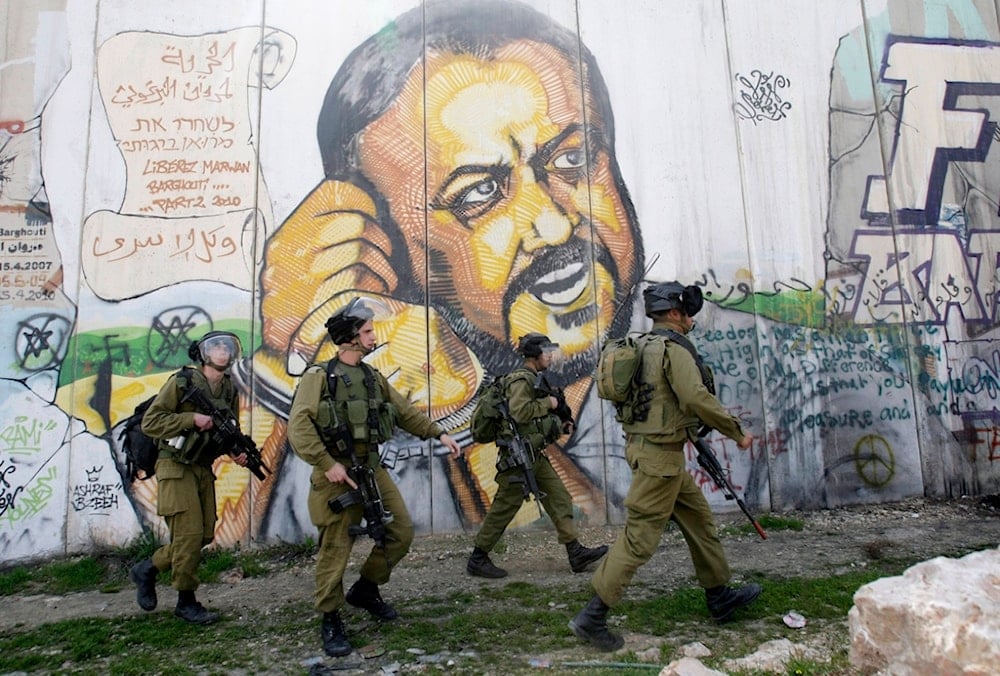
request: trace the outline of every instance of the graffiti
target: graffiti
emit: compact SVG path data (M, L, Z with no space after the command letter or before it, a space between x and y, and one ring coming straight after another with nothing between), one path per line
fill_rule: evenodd
M187 350L191 343L205 333L213 330L213 323L211 318L203 308L196 306L176 306L158 313L153 319L147 335L147 353L151 362L158 367L170 369L177 368L186 364L188 359ZM195 329L200 327L204 329L196 333Z
M1000 396L1000 350L994 350L991 361L987 361L981 358L971 358L962 365L961 380L962 386L962 392L973 397L982 405L984 398L995 402Z
M42 450L42 433L56 428L56 421L50 420L45 422L19 415L14 417L14 424L6 427L0 433L0 440L4 445L2 450L6 453L12 455L33 455Z
M27 372L37 371L50 368L58 362L71 328L70 320L62 316L50 314L37 314L18 323L17 329L16 348L20 368Z
M888 484L895 474L895 460L893 452L887 441L881 435L871 434L862 437L858 440L853 449L854 462L858 475L866 485L876 488L880 488Z
M895 131L899 135L890 161L889 178L897 219L904 224L936 224L940 217L946 177L950 163L961 161L983 161L990 146L993 130L982 110L964 109L960 102L965 94L992 95L1000 94L1000 84L993 79L1000 60L1000 44L954 40L947 41L891 35L886 43L880 81L904 89L904 101ZM865 209L871 216L887 213L881 203L875 203L885 191L885 177L874 177Z
M88 511L96 514L107 513L119 506L119 495L122 487L120 483L112 484L100 484L100 474L104 467L95 467L86 470L87 476L87 482L81 485L79 484L72 487L70 502L75 512Z
M962 412L988 411L997 407L997 402L1000 397L1000 348L997 341L987 340L967 340L945 342L948 370L948 377L944 381L927 379L927 385L929 389L951 400L955 413Z
M241 289L250 289L255 276L253 243L263 239L270 218L258 177L253 122L248 115L251 87L259 76L267 86L279 83L291 65L291 59L269 63L267 74L257 74L262 34L256 26L200 36L181 36L135 32L118 34L101 45L98 60L99 83L117 148L126 166L126 194L119 212L100 211L90 215L84 223L84 269L91 287L104 299L125 298L117 279L127 275L142 281L131 289L133 296L188 279L220 280ZM269 57L294 56L294 41L279 31L268 31L263 37Z
M895 233L859 231L855 233L851 255L868 263L866 272L862 277L858 306L854 311L854 320L860 324L918 322L941 325L947 323L951 311L960 312L966 322L982 322L994 319L995 305L988 310L981 298L993 298L995 294L989 289L994 282L992 273L985 276L983 289L969 267L969 259L964 252L956 232L899 231ZM970 241L970 251L979 246L987 246L984 240L986 233L977 233ZM1000 232L995 232L990 239L1000 238Z
M774 72L766 73L760 70L753 70L748 77L737 73L735 78L742 88L739 94L740 101L735 104L735 110L739 119L750 120L755 124L762 121L778 121L785 118L788 112L792 107L791 103L783 99L780 91L791 86L791 81L781 75L774 76Z
M5 520L11 524L25 521L39 514L43 513L57 490L64 490L57 484L57 472L55 467L48 467L44 472L35 476L29 485L19 487L17 505L8 509L4 515Z
M12 508L19 493L23 490L23 486L12 487L8 480L8 476L16 472L16 466L12 464L6 464L6 460L0 458L0 518L2 518L9 508Z

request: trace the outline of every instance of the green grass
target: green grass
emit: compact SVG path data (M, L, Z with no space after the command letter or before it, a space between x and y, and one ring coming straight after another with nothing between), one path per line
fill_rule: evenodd
M248 609L208 627L197 627L176 621L169 609L128 617L78 619L0 632L0 673L23 672L117 674L174 673L180 674L303 673L302 658L319 654L319 618L308 601L299 601L264 610ZM589 600L590 590L573 579L555 588L518 581L461 589L449 594L408 599L397 604L402 620L390 623L375 623L362 611L346 606L343 611L353 646L376 645L385 651L387 660L410 666L419 659L408 650L418 647L429 655L446 654L455 663L449 670L467 673L534 673L529 661L532 655L558 655L548 665L558 671L587 674L649 674L650 655L622 654L604 655L587 648L566 628L567 621ZM652 595L635 590L608 615L613 631L654 636L664 645L653 661L661 665L676 658L675 648L698 640L713 652L702 663L724 671L724 660L749 654L765 641L783 637L798 643L835 636L837 648L828 663L795 659L784 673L807 676L830 676L848 673L846 616L858 587L881 577L897 575L915 562L880 557L851 572L820 577L780 577L763 572L751 574L749 579L762 585L763 593L753 605L738 612L734 622L719 626L710 619L701 589L693 582L669 593ZM119 551L6 571L0 577L0 592L10 594L28 588L54 594L66 589L99 589L121 578L130 563L148 552L146 545L134 544ZM199 572L204 576L218 576L233 569L269 571L313 553L314 543L243 552L238 549L211 552ZM804 629L788 629L779 618L794 609L809 620ZM758 676L730 671L735 676Z
M37 565L19 565L0 571L0 596L30 593L64 594L73 592L97 590L112 593L132 583L128 580L128 572L135 563L149 558L159 545L151 534L146 533L124 547L98 551L92 555L73 557ZM243 577L262 577L273 569L310 555L315 550L315 541L308 537L303 543L277 545L263 550L243 551L239 548L211 550L205 553L197 572L201 582L217 582L222 574L232 570L241 570ZM169 583L169 572L162 572L158 578L160 582Z
M802 531L806 524L800 519L769 514L754 516L766 533L782 531ZM724 526L719 529L720 535L751 535L759 537L754 527L748 519L733 525Z

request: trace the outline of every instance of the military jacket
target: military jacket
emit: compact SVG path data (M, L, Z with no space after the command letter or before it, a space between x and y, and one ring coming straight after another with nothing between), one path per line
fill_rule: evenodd
M744 435L738 420L727 412L715 396L704 385L701 373L693 356L685 347L659 334L645 334L653 340L644 348L641 381L653 386L649 412L645 421L622 425L628 434L643 434L656 444L684 442L704 424L737 441L741 441ZM668 328L683 334L683 327L671 322L657 323L654 328Z
M309 367L301 377L294 396L289 415L287 436L294 452L317 471L324 474L338 461L345 465L350 460L348 456L338 457L337 449L328 450L320 430L334 424L346 423L351 424L352 420L340 420L341 416L350 417L350 413L344 414L349 401L364 401L367 405L368 393L365 383L365 367L373 377L377 400L388 403L393 411L394 424L421 439L438 438L447 431L394 389L380 372L372 367L352 366L339 361L334 369L337 374L337 390L334 396L337 401L331 405L327 371L328 361ZM378 433L374 443L366 442L354 434L355 452L362 453L377 448Z
M522 367L514 370L506 376L506 394L510 413L522 438L527 440L535 451L542 450L561 436L561 421L549 405L549 395L537 393L534 384L538 373L526 367ZM501 438L505 437L504 430L501 434Z
M207 396L216 408L228 412L237 420L239 411L238 394L228 373L223 375L217 391L213 391L201 368L188 368L171 376L164 384L142 419L142 431L158 441L159 458L173 460L187 464L210 465L214 459L230 451L211 444L211 430L202 433L195 427L194 416L197 412L206 414L189 401L181 402L186 387L197 387ZM182 442L171 442L180 437L184 438Z

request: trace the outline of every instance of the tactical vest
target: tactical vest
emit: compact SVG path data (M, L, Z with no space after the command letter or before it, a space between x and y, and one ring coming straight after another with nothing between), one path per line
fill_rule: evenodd
M168 458L183 464L210 465L220 456L227 453L232 449L220 448L212 429L202 432L195 427L184 436L179 449L176 445L178 437L159 441L160 457ZM182 395L187 388L196 387L201 390L217 409L239 415L229 409L235 393L235 388L228 373L223 375L218 395L214 395L207 379L199 369L184 369L176 376ZM197 412L209 415L204 411L199 411L192 403L186 402L179 407L181 412Z
M556 414L551 411L547 414L524 423L516 423L518 431L522 438L528 441L531 446L536 452L542 450L555 441L562 435L561 422ZM529 383L533 389L537 374L526 368L520 368L513 371L506 376L505 392L509 402L509 389L511 384L519 380L523 380ZM510 438L510 434L505 425L501 429L500 438Z
M334 448L340 435L345 429L356 444L374 446L388 441L393 435L398 417L395 406L389 401L388 384L375 369L362 362L355 367L344 364L335 358L326 363L325 370L327 375L317 409L316 426L320 437L327 448Z
M629 434L655 435L671 431L670 426L677 424L681 412L677 407L676 400L668 397L666 392L671 391L667 382L663 366L666 352L666 342L671 341L685 348L693 357L701 375L703 383L711 394L715 393L713 374L697 352L690 340L681 334L671 330L656 329L650 334L646 334L637 339L642 341L642 365L639 381L653 386L648 412L644 420L637 420L623 425L623 430ZM671 421L671 413L675 417Z

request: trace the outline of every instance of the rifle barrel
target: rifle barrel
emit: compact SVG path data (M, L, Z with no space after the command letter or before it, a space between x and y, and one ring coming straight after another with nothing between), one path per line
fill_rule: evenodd
M692 441L697 451L697 461L723 492L726 499L736 501L741 510L750 521L755 529L762 539L767 539L767 535L761 525L752 515L742 499L738 496L730 481L726 478L725 474L716 457L702 437L697 437Z

